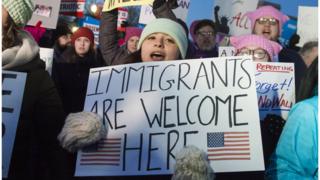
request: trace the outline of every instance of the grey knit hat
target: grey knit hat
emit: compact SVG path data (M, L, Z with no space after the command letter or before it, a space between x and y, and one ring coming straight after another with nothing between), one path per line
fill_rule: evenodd
M20 27L21 27L25 26L32 16L32 14L34 10L34 5L32 1L33 0L3 0L2 3L5 8L8 12L10 16L13 20L16 25Z

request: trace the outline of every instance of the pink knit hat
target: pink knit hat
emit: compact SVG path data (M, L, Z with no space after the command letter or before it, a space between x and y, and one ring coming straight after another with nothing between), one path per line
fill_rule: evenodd
M127 27L126 30L125 38L125 42L127 42L130 38L134 36L138 36L140 38L142 31L142 29L135 27Z
M257 46L267 51L268 54L271 59L271 61L273 61L275 56L277 56L280 51L281 51L282 47L281 45L273 41L271 41L267 39L262 36L251 34L247 35L237 36L230 37L230 42L232 46L233 46L238 50L242 49L243 47L250 46Z
M261 17L267 16L271 16L278 20L279 22L279 29L280 35L282 30L282 26L288 19L289 21L289 17L285 15L281 12L272 6L262 6L254 11L248 12L245 15L250 19L251 23L251 28L253 31L256 20L260 18Z

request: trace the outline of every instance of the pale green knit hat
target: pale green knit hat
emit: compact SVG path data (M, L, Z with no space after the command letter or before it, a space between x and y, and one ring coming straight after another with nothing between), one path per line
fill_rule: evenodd
M25 26L32 16L32 14L34 10L34 5L32 1L33 0L2 0L2 3L5 8L8 12L10 16L13 20L16 25L20 27L21 27Z
M158 18L147 24L145 28L143 29L138 45L138 49L140 49L143 42L148 35L155 33L164 33L170 36L174 39L177 44L181 54L182 58L184 59L186 55L188 44L187 36L186 36L184 28L178 23L169 19L163 18Z

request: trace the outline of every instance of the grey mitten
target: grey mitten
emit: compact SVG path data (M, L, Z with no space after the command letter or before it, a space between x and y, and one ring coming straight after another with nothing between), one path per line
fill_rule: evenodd
M77 113L70 113L67 117L64 125L61 132L58 136L58 140L59 140L62 147L71 152L76 151L84 147L95 143L107 135L107 127L103 124L102 119L98 114L91 112L79 112Z
M200 149L192 145L185 147L178 152L175 157L176 159L176 163L174 167L174 172L171 180L187 180L185 179L192 180L213 180L215 177L214 172L209 163L206 153Z

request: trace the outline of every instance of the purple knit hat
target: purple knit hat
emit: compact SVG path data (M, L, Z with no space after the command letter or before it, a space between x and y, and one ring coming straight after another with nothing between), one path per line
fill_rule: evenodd
M273 41L271 41L261 36L252 34L250 34L248 35L236 36L230 37L230 42L232 46L233 46L238 50L242 49L244 47L252 45L253 46L257 46L267 51L268 54L271 59L271 61L273 61L275 56L277 56L280 51L281 51L282 47L281 45Z
M261 17L267 16L271 16L278 20L279 22L279 29L280 35L282 30L282 26L288 19L289 21L289 17L285 15L281 12L272 6L262 6L254 11L248 12L245 15L250 19L251 23L251 28L253 31L256 20L260 18Z

